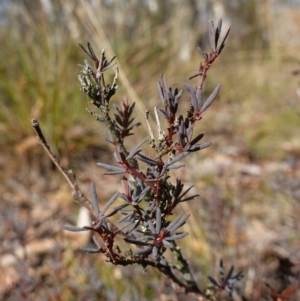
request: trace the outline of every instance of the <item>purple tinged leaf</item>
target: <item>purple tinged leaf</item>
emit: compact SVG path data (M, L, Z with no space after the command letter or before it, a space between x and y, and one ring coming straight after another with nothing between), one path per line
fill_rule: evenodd
M207 56L206 58L206 56L207 54L199 47L197 47L198 50L201 54L206 61Z
M220 36L222 25L222 19L219 19L218 24L216 31L215 40L215 45L218 45L218 41Z
M63 227L64 230L74 232L78 232L89 231L89 229L82 227L78 227L67 225Z
M129 228L130 229L126 232L126 236L127 235L131 233L139 226L140 222L141 221L136 221L133 226Z
M173 164L179 161L185 157L187 154L188 156L188 152L185 152L181 153L173 158L170 162L167 163L168 167Z
M161 229L161 211L159 207L158 207L156 211L156 227L155 231L156 229L155 233L158 234L159 234L159 233Z
M113 154L116 161L116 162L120 163L122 161L118 152L115 151Z
M95 235L93 235L92 238L98 249L101 249L101 246Z
M114 66L115 64L116 66L116 62L112 62L112 61L106 65L102 70L102 72L103 72L108 69ZM114 56L113 60L115 58Z
M193 126L195 125L190 123L189 126L186 131L186 134L188 141L191 141L193 134Z
M124 238L125 241L129 243L141 246L147 246L152 245L146 242L136 240L127 238Z
M227 38L231 28L230 26L227 30L227 31L224 37L221 41L219 46L217 50L218 55L220 54L223 49L225 45L225 42Z
M215 36L215 30L214 23L211 19L209 22L209 37L210 45L213 51L216 51Z
M156 246L155 245L152 249L152 256L155 260L158 256L158 250Z
M96 190L94 183L91 183L90 186L91 195L93 208L94 212L96 216L99 216L100 213L99 208L97 195Z
M142 199L143 201L143 199L148 192L151 188L152 187L147 186L149 187L147 187L139 194L138 199L138 204Z
M163 89L159 81L157 81L157 84L159 92L160 97L163 104L164 105L166 105L166 103L163 93Z
M115 208L109 213L106 215L105 214L105 218L110 217L114 215L119 211L124 208L128 206L130 204L124 204L122 205L121 205Z
M109 200L103 208L101 212L101 213L103 216L106 211L113 203L117 198L119 195L119 194L117 191Z
M192 186L191 186L179 197L180 199L184 197L194 186L193 184Z
M195 109L193 110L198 110L198 104L196 96L196 90L191 86L187 84L184 84L184 85L188 91L189 92L192 106Z
M167 84L164 74L161 74L161 80L163 91L164 98L167 102L168 98L168 94L169 90Z
M97 222L93 227L93 229L97 230L101 228L103 224L104 226L105 223L105 221L102 216L100 219L99 218Z
M191 142L190 140L190 144L193 145L195 144L202 139L205 133L203 132L201 133L195 137Z
M128 128L127 129L128 132L137 127L141 125L141 124L142 123L138 122L132 126Z
M125 172L125 170L121 171L109 172L102 173L105 175L116 175L121 174Z
M138 250L133 253L135 256L150 254L152 251L152 246L150 246L150 247Z
M149 216L147 215L145 215L145 219L148 226L151 232L151 233L155 234L156 232L153 224Z
M173 232L183 225L189 217L191 215L189 214L185 216L183 215L181 216L179 220L174 223L174 220L167 228L167 230L171 233Z
M224 281L224 270L223 261L221 258L220 262L219 269L220 278L223 283Z
M90 248L86 247L80 247L80 250L85 252L93 254L94 253L100 253L102 252L101 248L99 249Z
M214 90L207 100L205 102L201 109L202 112L204 112L212 103L216 98L221 88L222 83L219 83Z
M199 194L197 194L183 199L180 199L180 202L186 202L194 199L194 198L199 196Z
M166 238L162 240L162 243L167 247L172 248L170 249L174 248L174 245L171 241L170 243Z
M138 159L152 166L156 166L158 164L157 161L154 160L144 155L140 154L138 154L137 159Z
M159 175L158 174L157 178L151 179L146 179L145 182L157 182L161 180L164 180L166 177L166 175L161 176Z
M197 107L200 108L202 107L203 103L203 97L202 90L198 89L197 88L196 95L197 103L198 103Z
M209 142L204 142L206 143L199 144L193 145L195 146L190 147L189 151L192 152L201 150L210 146L212 144Z
M182 94L182 90L180 90L175 97L174 100L175 109L177 110L178 103L180 98Z
M227 283L229 279L230 279L232 274L234 270L234 266L231 266L231 267L224 281L226 282L224 283Z
M208 277L208 278L212 283L214 286L219 287L221 286L219 284L213 277L209 276Z
M148 136L142 140L130 153L126 158L126 160L130 159L131 158L139 152L141 151L140 147L150 138Z
M164 110L160 109L157 108L157 111L166 119L168 119L166 112Z
M132 222L129 222L125 223L121 228L117 228L119 229L114 233L117 233L121 231L132 224L134 223Z
M131 218L133 214L133 213L129 214L125 214L121 219L117 220L118 223L121 223L131 219Z
M178 169L185 166L184 164L178 164L176 165L172 165L167 167L168 170L171 170Z
M187 232L181 232L183 233L178 233L171 236L166 237L165 240L173 240L180 239L190 234Z
M171 233L172 231L171 230L174 225L176 225L176 224L183 216L183 214L182 214L178 216L167 226L166 230L167 230Z
M111 170L115 172L125 172L125 169L118 167L114 166L99 162L99 163L96 164L100 167L101 167Z
M124 127L124 123L120 116L115 114L115 119L120 126Z

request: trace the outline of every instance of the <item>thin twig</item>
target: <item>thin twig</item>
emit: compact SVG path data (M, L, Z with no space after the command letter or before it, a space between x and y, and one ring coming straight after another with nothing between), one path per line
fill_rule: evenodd
M50 158L55 165L65 178L69 184L72 189L72 193L74 200L80 204L88 209L90 213L94 216L93 209L91 202L85 197L78 185L75 175L71 169L67 169L63 168L57 158L51 150L51 149L46 140L40 127L39 123L37 119L33 119L32 118L31 123L35 131L40 142Z
M88 209L91 215L95 218L95 215L92 204L85 196L79 186L77 182L76 177L72 170L73 169L66 169L61 166L57 158L51 150L43 134L37 119L31 119L31 123L35 131L40 142L45 150L52 161L63 175L69 184L72 189L72 195L74 200L81 205ZM111 222L107 220L107 221L111 226L113 231L119 229ZM125 237L129 237L123 232L119 230L118 234ZM134 235L130 235L130 237L135 238Z

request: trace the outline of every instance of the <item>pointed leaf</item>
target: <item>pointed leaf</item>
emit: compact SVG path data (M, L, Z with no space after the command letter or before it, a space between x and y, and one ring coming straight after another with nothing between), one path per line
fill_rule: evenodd
M154 160L142 154L138 154L137 159L138 159L152 166L156 166L158 164L157 161Z
M216 49L215 38L215 30L214 23L211 19L209 22L209 37L210 45L213 51L217 50Z
M96 216L99 216L100 213L98 201L96 190L94 183L91 183L90 186L91 195L93 208L94 212Z
M193 145L195 144L202 139L205 133L203 132L201 133L195 137L191 142L190 140L190 144Z
M185 152L181 153L173 158L170 162L167 163L168 167L173 164L179 161L185 157L187 154L188 156L188 152Z
M99 163L96 164L100 167L101 167L117 172L125 172L125 169L114 166L99 162Z
M215 44L217 47L219 38L221 32L222 24L222 19L219 19L217 29L216 27L215 40Z
M174 245L171 241L170 243L166 238L162 240L162 243L166 246L172 249L173 247L174 249Z
M103 208L101 212L101 215L105 215L104 214L109 207L111 206L118 196L119 194L117 191L109 200Z
M219 284L213 277L209 276L208 277L208 278L212 283L214 286L219 287L221 286Z
M198 88L196 92L197 106L199 108L201 108L203 104L203 97L202 90L201 90Z
M197 47L198 50L201 54L206 61L206 53L199 47Z
M189 214L185 216L183 215L181 216L179 220L174 223L174 220L166 229L171 233L175 231L185 223L188 218L189 218L190 214Z
M143 255L148 254L150 254L152 251L152 246L150 246L150 247L138 250L133 253L135 256Z
M187 84L184 84L184 85L189 92L192 106L195 109L193 110L197 110L198 108L198 102L196 96L196 90L191 86Z
M217 50L218 55L221 53L225 45L225 42L227 38L231 28L230 26L227 30L226 34L225 35L221 41L219 46Z
M156 229L156 234L160 234L159 233L161 229L161 211L159 207L158 207L156 211L156 227L155 231Z
M119 170L121 171L108 172L102 173L105 175L116 175L121 174L125 172L125 170Z
M63 227L64 230L74 232L78 232L89 231L89 229L82 227L78 227L67 225Z
M165 240L173 240L180 239L190 234L187 232L181 232L183 233L178 233L171 236L166 237Z
M136 240L127 238L124 238L125 241L129 243L141 246L147 246L152 245L146 242Z
M203 112L210 106L217 96L221 88L222 83L219 83L212 93L206 101L202 107L201 110Z
M140 147L150 138L148 136L142 140L130 153L126 158L127 160L131 158L139 152L141 151Z

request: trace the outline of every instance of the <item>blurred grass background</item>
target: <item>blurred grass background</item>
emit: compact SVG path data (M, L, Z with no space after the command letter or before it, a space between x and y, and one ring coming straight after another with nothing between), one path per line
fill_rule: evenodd
M209 72L204 90L208 95L219 82L223 84L219 98L207 112L197 128L207 131L206 139L213 142L212 147L201 155L201 160L212 159L216 161L228 156L239 162L261 166L270 162L297 162L300 153L299 126L299 76L292 75L299 69L299 55L300 1L260 0L205 1L111 0L70 1L50 0L31 1L27 0L0 0L0 37L2 45L0 49L0 166L1 170L0 181L3 192L2 211L6 210L7 202L15 200L17 208L21 204L32 209L38 201L32 201L32 194L54 196L58 199L57 190L63 195L62 199L69 199L68 190L51 171L53 167L37 142L30 124L30 118L38 118L50 144L63 162L79 170L79 178L84 182L99 181L91 166L101 157L106 157L105 131L84 111L89 102L80 90L77 76L80 70L79 65L86 57L77 44L91 43L97 54L104 48L109 56L116 55L120 70L119 87L115 102L127 96L130 102L136 102L136 113L138 121L143 121L143 110L160 104L155 82L164 71L169 85L181 88L191 75L197 72L201 57L195 48L209 49L207 34L208 20L222 18L224 27L233 26L225 49ZM295 195L289 190L292 184L283 177L271 175L269 181L262 176L258 179L241 178L233 184L221 177L234 171L203 173L200 158L195 155L186 164L191 166L182 175L199 189L204 199L192 205L196 213L188 226L191 236L182 243L191 246L185 252L191 256L196 249L200 255L193 259L201 270L196 277L207 275L215 258L225 254L232 256L244 254L242 250L236 251L236 236L242 241L242 234L232 234L237 214L258 214L255 204L264 198L263 206L271 206L274 199L283 199L280 210L291 210L288 200L295 200ZM98 300L134 300L155 299L155 295L160 294L159 281L153 277L153 287L127 287L134 273L143 273L135 268L125 269L122 289L114 293L114 282L121 276L109 266L103 267L101 258L97 262L101 264L100 279L103 294ZM93 264L96 260L94 256L85 256L77 254L72 264L63 258L58 261L73 267L59 275L64 280L83 264L87 270L86 274L76 280L83 286L81 293L85 296L84 287L99 271ZM221 214L224 228L228 233L220 235L217 229L211 230L217 214ZM69 287L59 300L74 300L74 291ZM147 132L146 127L139 129L136 139L142 139ZM234 252L222 251L224 246L234 246ZM216 241L208 236L212 230L219 237ZM254 203L253 209L242 207L245 202ZM284 189L273 190L269 187L284 185ZM282 215L275 211L272 222ZM70 206L70 201L66 201L64 207ZM185 91L182 99L188 99ZM147 272L157 276L155 271Z

